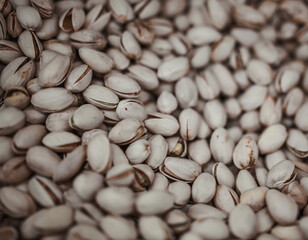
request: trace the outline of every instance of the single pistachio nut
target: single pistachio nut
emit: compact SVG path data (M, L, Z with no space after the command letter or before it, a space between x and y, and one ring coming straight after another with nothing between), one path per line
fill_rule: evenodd
M1 110L0 111L0 135L9 135L15 133L15 132L23 127L25 123L25 113L18 109L14 107L9 107Z
M28 91L23 87L19 86L14 86L16 87L10 87L6 92L4 96L4 102L6 106L11 107L15 107L19 109L23 109L27 107L30 102L30 95Z
M233 161L236 167L240 169L247 169L253 167L258 159L258 153L259 153L257 144L256 143L251 137L247 136L241 139L238 143L234 149L233 156Z
M61 131L57 132L51 132L46 135L45 136L42 140L42 143L47 147L57 152L69 152L79 146L81 139L76 135L72 133L65 131Z
M80 29L83 25L85 21L85 14L83 9L76 7L72 7L74 8L70 8L63 13L59 19L59 26L63 31L67 32L76 31Z
M42 21L41 17L39 13L35 8L28 6L20 6L16 8L16 10L17 18L21 26L26 29L29 30L35 31L39 29L42 23Z

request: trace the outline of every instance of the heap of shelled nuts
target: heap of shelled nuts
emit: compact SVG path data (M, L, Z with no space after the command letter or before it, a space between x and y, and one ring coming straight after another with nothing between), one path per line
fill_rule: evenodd
M63 0L0 0L0 59L1 63L0 96L0 239L83 240L177 239L186 240L215 239L256 239L261 240L290 239L308 239L308 96L308 69L306 65L308 58L308 3L300 0L265 0L261 1L229 0Z

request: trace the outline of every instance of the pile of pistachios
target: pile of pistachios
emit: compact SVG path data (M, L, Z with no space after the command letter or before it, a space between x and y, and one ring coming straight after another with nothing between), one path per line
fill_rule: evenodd
M0 0L0 240L30 239L49 240L167 240L246 239L269 240L303 240L308 239L308 6L306 0L49 0Z

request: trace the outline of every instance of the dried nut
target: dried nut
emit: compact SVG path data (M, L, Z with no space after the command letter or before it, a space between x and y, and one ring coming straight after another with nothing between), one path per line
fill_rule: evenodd
M87 160L91 168L96 172L100 173L104 173L110 168L112 163L111 158L111 149L109 139L104 135L101 134L96 136L92 139L90 141L88 144L87 151Z
M287 137L287 133L286 128L284 125L279 124L275 124L268 127L263 131L259 138L258 142L258 146L261 154L267 154L275 151L279 149L284 143Z
M39 13L35 8L28 6L18 6L16 10L17 17L19 22L22 27L28 30L35 31L39 29L42 23L42 21L41 17Z
M149 68L146 67L141 65L132 65L128 67L129 75L131 77L135 79L141 86L142 87L147 90L152 90L158 87L159 83L158 79L155 72Z
M85 201L90 201L94 198L96 194L103 186L103 177L101 174L91 171L86 170L82 172L74 178L73 184L72 184L75 191L80 198Z
M147 113L142 103L137 100L133 99L125 99L120 101L116 109L116 113L120 119L131 118L136 118L143 121L144 120L147 118Z
M186 77L182 77L179 81L176 82L175 87L175 93L177 100L179 104L183 109L196 106L198 98L198 92L197 87L193 81L192 80L192 79Z
M67 90L64 88L59 87L55 88L47 88L40 90L34 94L32 95L31 102L35 108L43 112L51 113L53 112L57 112L63 110L68 107L72 104L74 100L74 96Z
M214 197L214 203L217 208L227 213L230 213L235 206L239 203L239 199L237 194L236 193L233 189L228 187L229 186L224 185L220 184L222 185L218 185L216 189L216 193Z
M283 102L283 106L282 106L284 113L288 116L293 116L295 115L302 104L304 100L304 95L303 91L299 88L292 88L287 94Z
M141 216L139 220L138 225L140 232L141 236L146 240L157 239L173 239L172 232L172 231L166 223L165 221L164 221L160 218L156 216Z
M126 240L127 239L136 239L137 237L137 231L133 220L132 219L128 219L118 216L107 215L102 218L100 222L100 226L103 230L103 231L108 237L108 239ZM115 1L111 1L109 2L113 2Z
M69 121L70 126L72 129L81 130L81 131L90 130L99 127L103 122L104 118L104 114L96 107L90 104L84 104L76 110L75 111L72 115Z
M90 10L86 16L85 27L88 29L94 30L98 32L101 32L109 22L109 21L111 17L111 12L107 12L105 8L104 10L104 4L99 4L97 5L96 5Z
M112 214L121 215L125 215L129 214L133 211L134 203L134 193L130 188L124 187L109 187L99 191L96 196L96 201L101 208L106 211Z
M186 213L180 210L176 209L174 209L167 214L165 218L167 223L172 229L175 233L181 233L189 229L190 223L189 219Z
M256 214L258 225L258 232L260 233L267 232L272 228L275 223L270 214L267 208L262 208L264 209L259 210Z
M82 8L74 7L67 10L63 13L59 19L59 26L63 31L67 32L76 31L80 29L83 25L85 21L85 14Z
M282 225L289 225L295 222L297 218L298 214L298 207L294 200L290 197L274 189L271 189L267 191L266 196L266 201L267 207L271 215L277 223L281 224Z
M254 28L258 28L262 27L265 23L265 18L263 14L261 12L254 8L244 4L240 4L235 8L234 15L235 21L238 25L246 27Z
M114 166L124 164L129 164L129 162L124 152L120 146L116 144L112 143L111 144L112 161ZM107 133L106 136L108 135Z
M68 76L67 80L65 82L65 88L72 92L81 92L87 88L90 84L92 79L92 73L93 73L92 69L88 66L84 64L81 65L73 69L72 70Z
M124 31L121 36L120 41L120 47L122 52L129 58L135 59L136 60L140 58L142 53L142 52L141 48L139 44L132 33L128 31Z
M134 175L135 175L133 183L133 189L136 191L143 191L153 183L155 175L154 172L148 165L144 164L135 164L137 165L133 165L134 171Z
M189 142L188 153L189 158L195 161L200 165L203 165L210 161L211 157L211 152L207 142L205 139L199 139L201 140L196 140L190 143Z
M154 34L150 26L144 22L140 21L141 20L136 20L136 21L128 23L127 28L127 30L131 32L138 41L142 44L149 45L153 42L154 38Z
M130 63L130 60L126 57L124 53L122 53L119 49L113 48L109 49L108 49L107 53L108 55L113 61L117 70L126 70Z
M184 138L178 137L170 137L166 139L168 146L168 155L176 157L182 157L186 156L187 152L187 144L185 140L182 139Z
M38 76L39 84L43 87L53 87L57 86L61 84L65 81L69 74L71 70L72 65L72 61L70 57L59 54L57 56L53 58L42 66L40 68Z
M12 87L7 90L4 96L4 102L7 107L15 107L21 109L23 109L28 106L29 102L30 102L30 98L29 94L25 88L18 86L14 87Z
M307 195L304 189L297 181L293 181L293 182L285 186L282 190L282 192L293 198L299 207L300 209L304 208L307 202Z
M191 194L191 187L187 183L178 181L180 182L174 182L170 184L169 183L168 189L169 193L170 193L173 195L174 199L174 204L178 205L179 206L183 206L187 204L190 198Z
M178 104L176 97L171 93L166 91L163 91L159 96L157 100L157 107L159 111L166 114L170 114L172 112L177 108Z
M180 134L183 138L184 140L191 141L195 139L198 133L200 122L200 116L197 111L194 110L190 108L186 108L180 113L179 118L180 130Z
M14 135L12 144L12 148L15 153L20 154L25 154L29 148L30 148L41 143L42 138L47 134L47 131L44 125L30 125L21 129Z
M204 219L196 220L192 223L191 227L191 231L198 234L200 236L205 239L228 239L230 234L229 231L228 227L224 221L220 219L216 219L215 218L211 219Z
M106 175L106 181L109 186L128 186L133 182L134 178L134 170L131 165L127 164L118 164L109 169Z
M189 70L189 66L188 59L185 57L176 57L165 61L159 66L157 74L158 78L159 78L164 81L169 82L174 82L184 76Z
M4 136L0 136L0 150L1 148L0 155L0 164L3 164L9 160L14 157L15 154L14 153L12 149L11 150L12 139L9 137Z
M195 204L191 206L190 205L188 212L188 216L192 218L193 219L197 220L213 218L218 219L222 219L222 220L227 218L227 213L214 207L210 205L202 204Z
M161 165L159 169L162 174L171 179L176 181L180 180L188 182L193 182L201 173L201 168L199 164L194 161L182 158L171 157L167 157L165 160L163 165Z
M233 49L235 44L235 40L232 36L228 35L227 35L215 43L212 49L211 57L214 62L221 62L227 59L230 55Z
M34 199L42 206L47 207L53 207L57 205L62 202L62 192L54 182L47 178L36 175L29 180L28 184L28 188L29 192Z
M136 98L140 95L141 89L140 85L133 79L129 77L126 75L119 73L114 73L116 74L111 74L106 77L105 80L105 86L109 88L120 97L125 98Z
M258 158L258 147L254 140L251 137L247 136L241 139L236 146L233 153L233 161L235 166L240 169L246 169L250 168L254 166Z
M214 129L221 128L225 126L227 121L227 114L225 109L221 102L219 100L215 99L215 100L208 101L204 106L203 113L203 115L210 128Z
M289 150L296 156L300 158L304 158L308 156L308 139L300 130L294 129L290 129L289 131L288 138L286 144Z
M295 115L294 122L297 127L301 130L304 131L308 131L307 117L308 109L308 103L306 102L299 108ZM1 78L3 74L3 72L2 71Z
M265 205L265 201L266 191L269 189L265 187L258 187L246 191L241 194L240 199L240 203L243 203L248 205L255 211L257 211L262 208Z
M15 132L23 127L25 123L25 113L16 108L12 107L9 107L1 110L0 111L0 135L9 135L15 133Z
M95 50L90 48L84 47L82 47L78 50L80 58L84 61L85 65L86 64L93 70L99 73L106 73L110 72L113 67L114 67L114 63L112 59L106 54L100 51Z
M223 128L217 128L212 134L210 142L210 148L212 155L215 160L219 162L223 162L225 164L231 163L232 159L232 155L234 147L234 143L232 139L230 137L228 133L228 131ZM221 149L225 149L222 152Z
M23 30L23 29L18 20L17 15L15 11L12 11L7 17L6 21L7 27L6 25L7 31L13 38L14 38L18 37ZM2 37L3 40L5 38L4 34L6 34L6 31L1 30L4 31L1 33ZM1 27L4 22L4 28L5 26L4 19L3 17L1 21L0 19ZM1 16L0 18L1 20Z
M72 133L65 131L61 131L57 132L51 132L46 135L45 136L42 140L42 143L47 147L57 152L69 152L79 146L81 140L78 136Z
M254 238L257 233L257 218L255 214L251 208L247 205L242 203L238 205L230 212L229 219L229 224L231 232L237 237L238 237L242 239L250 239ZM242 227L245 226L245 228Z
M7 184L17 184L22 182L26 180L32 173L32 172L28 167L25 161L25 157L14 157L16 158L12 158L4 163L0 171L0 181Z
M81 168L85 162L86 160L86 149L85 145L81 145L66 155L63 159L56 167L53 172L53 173L52 177L54 182L62 182L67 181L75 175Z
M6 65L4 69L2 70L0 79L1 87L3 90L7 90L11 87L21 86L25 86L28 80L32 79L35 73L35 65L33 61L25 57L18 57L7 65Z
M222 36L221 35L217 30L211 27L207 26L195 26L197 27L193 27L188 30L187 35L188 39L190 40L192 44L197 45L203 45L211 43L216 42L221 39Z
M41 67L46 66L44 65L48 63L55 57L60 55L58 54L70 57L71 60L75 59L75 49L68 43L64 41L53 39L46 41L43 44L44 50L41 55L40 62Z
M83 92L83 96L86 101L91 104L100 108L107 109L111 109L116 108L117 104L118 104L119 100L118 96L112 91L109 89L103 86L95 85L94 84L89 86Z
M112 128L109 133L109 138L111 142L120 145L126 145L131 143L140 138L145 134L146 134L147 130L144 126L143 122L139 120L131 118L128 118L121 121Z
M195 78L195 83L197 87L201 98L205 100L212 100L218 96L220 92L220 87L215 76L211 71L207 70L206 70L200 75L196 75Z
M19 57L23 56L22 55L21 51L17 43L11 41L5 40L0 40L0 61L4 63L5 64L7 64Z
M257 183L255 179L249 171L250 170L243 169L239 171L236 180L236 188L241 194L248 190L253 189L257 187L258 187Z
M86 239L87 238L93 240L95 239L106 240L108 239L107 236L100 231L95 227L87 224L79 224L70 228L67 234L66 239L69 240L76 240L76 236L77 236L82 239Z
M286 226L277 225L271 230L271 234L279 239L280 239L284 240L292 238L297 239L303 239L303 235L301 231L301 230L298 225L294 225Z
M37 32L36 30L36 34L40 40L48 40L53 37L57 35L58 33L59 28L58 23L58 17L57 15L53 15L49 18L45 19L43 19L42 24L39 30ZM47 2L49 1L46 1L39 0L37 1Z
M268 173L268 175L266 181L266 185L271 188L276 188L281 189L286 185L290 183L295 180L296 176L295 167L293 163L291 161L287 160L283 160L272 167Z
M199 203L209 203L213 198L216 192L216 183L215 179L211 174L207 173L201 173L195 180L192 186L192 198L194 202ZM203 186L207 186L206 188Z
M52 0L42 1L44 0L31 0L31 5L35 8L36 8L39 13L40 13L43 18L48 18L52 16L54 9L54 4Z
M2 239L13 240L17 240L18 238L18 233L16 229L10 226L4 226L0 228L0 236Z
M99 32L97 32L92 30L85 29L75 32L71 33L70 36L70 41L71 45L78 49L82 47L86 47L95 49L99 50L104 49L107 43L107 41L104 36L104 35Z
M149 166L154 169L158 168L163 162L167 155L168 148L168 144L165 139L165 138L160 135L154 135L149 139L150 143L151 152L146 161Z
M5 213L11 217L18 218L23 218L29 216L35 212L36 212L37 208L37 207L30 195L13 187L2 187L0 190L0 200L2 208L2 209Z
M33 60L38 59L43 49L42 45L35 33L31 31L27 30L26 30L19 35L18 42L20 48L25 55Z
M57 166L60 162L61 160L59 156L57 154L45 147L39 146L34 146L27 151L26 157L26 161L29 168L42 176L51 177ZM44 159L44 161L41 160Z
M212 174L215 178L218 184L223 184L231 188L233 188L235 183L235 179L233 174L231 170L223 163L221 162L217 162L219 163L215 163L212 169Z
M152 191L154 190L140 194L136 200L136 208L139 213L143 215L149 215L165 213L166 212L173 207L174 202L173 197L172 195L165 191Z
M277 101L273 98L270 96L268 96L265 101L261 107L259 115L260 115L260 122L265 125L268 126L279 123L281 121L282 115L282 106L281 108L282 103L281 98L278 98Z
M160 134L163 136L171 136L175 134L179 129L179 124L176 118L171 115L156 112L148 115L148 117L144 122L147 129L152 132L156 134Z
M267 95L268 89L266 86L257 85L253 85L249 87L245 90L245 91L239 98L239 102L243 110L248 111L252 110L256 110L258 108L263 104L265 100Z
M151 152L150 142L144 139L139 139L129 145L125 152L126 155L131 164L137 164L141 163L147 159Z
M134 17L134 13L129 3L124 0L119 0L117 1L109 1L110 7L111 12L113 16L118 22L123 23L127 22L133 19Z
M67 131L71 130L70 126L69 125L69 119L76 109L75 107L71 107L67 109L60 112L57 112L49 114L45 122L46 128L50 131L52 132L57 131Z

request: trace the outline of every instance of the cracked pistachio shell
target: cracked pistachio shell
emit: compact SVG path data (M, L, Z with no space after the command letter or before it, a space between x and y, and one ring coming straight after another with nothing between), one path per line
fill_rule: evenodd
M63 159L56 167L53 172L52 178L54 182L62 182L67 181L75 175L81 168L85 162L86 160L86 146L84 145L80 145L72 151L66 155Z
M78 108L75 107L71 107L62 111L49 114L45 122L46 128L50 131L52 132L57 131L67 131L71 130L70 126L69 125L69 120L74 111Z
M83 62L86 64L93 70L96 72L105 74L106 73L110 72L113 67L114 67L114 63L112 59L106 54L100 51L93 49L85 47L82 47L78 50L80 58L84 61Z
M39 29L42 23L42 21L41 17L39 13L35 8L28 6L20 6L16 8L16 12L18 20L21 26L26 29L29 30L35 31Z
M54 4L55 3L51 0L30 0L32 6L37 9L37 10L43 18L48 18L52 17L53 12L55 7Z
M268 127L263 131L259 138L258 143L259 150L261 154L267 154L275 151L279 149L284 143L287 138L288 132L287 134L286 128L284 125L280 124L276 124Z
M73 69L72 70L69 75L66 81L65 82L65 88L72 92L81 92L87 88L90 84L92 79L92 75L93 73L92 69L88 66L84 64L81 65Z
M140 58L142 53L142 50L139 44L136 39L132 33L128 31L124 31L121 36L120 39L120 48L121 50L128 58L135 59L135 60Z
M43 177L38 175L36 175L29 180L28 184L28 188L29 192L31 195L41 206L46 207L52 207L57 205L62 202L62 192L54 182L48 178Z
M140 138L144 135L146 134L147 130L145 127L143 122L137 119L132 118L128 118L121 121L114 126L110 131L108 136L111 142L120 145L126 145L131 143Z
M147 129L152 132L156 134L159 134L163 136L171 136L175 134L179 129L179 124L177 119L171 115L157 112L153 112L155 113L148 114L148 118L144 122Z
M12 187L2 187L0 190L0 201L4 212L11 217L16 218L23 218L29 216L35 212L36 212L37 208L36 204L35 203L30 195L16 188Z
M212 174L215 178L218 184L223 184L231 188L233 188L235 183L235 180L234 175L230 169L223 163L221 162L217 162L219 163L215 163L212 169Z
M18 44L21 50L24 54L25 55L33 60L34 60L38 59L43 49L42 45L40 41L34 32L26 30L20 34L18 40Z
M298 214L298 207L295 201L290 197L274 189L271 189L267 191L266 196L266 201L267 207L271 215L276 222L282 225L289 225L295 222L297 218Z
M107 109L111 109L116 108L117 104L118 104L119 100L118 96L111 90L110 89L103 86L93 84L89 86L83 92L83 96L86 101L87 102L96 106L100 108Z
M176 157L182 157L186 156L187 152L187 142L181 137L170 137L166 139L166 140L168 144L168 155Z
M79 146L81 139L76 135L72 133L65 131L61 131L57 132L51 132L46 135L45 136L42 141L43 144L54 151L59 152L67 152L71 151L77 147Z
M233 189L228 187L228 186L220 184L221 185L218 185L216 189L216 193L214 197L214 205L219 209L227 213L230 213L235 206L239 203L239 198L237 194Z
M3 90L7 90L11 87L16 86L22 86L24 87L28 81L34 77L35 72L36 68L34 62L26 57L18 57L11 62L7 65L5 67L2 71L1 73L0 82L1 87Z
M241 238L242 239L250 239L254 238L257 233L257 218L254 212L247 204L242 204L242 203L238 205L230 212L229 219L229 224L231 232L237 237Z
M139 195L136 200L136 208L139 213L143 215L151 215L164 213L166 212L173 207L174 201L174 199L172 195L166 191L158 191L150 190L152 191L145 192Z
M97 193L96 197L96 201L101 208L111 214L113 214L126 215L132 213L132 212L134 208L134 201L135 203L134 193L130 188L126 187L109 187L101 190Z
M241 139L236 146L233 153L233 162L237 168L242 169L246 169L250 168L254 166L258 158L258 147L256 143L251 137L247 136Z
M134 170L131 165L127 164L118 164L109 169L106 175L106 181L109 186L128 186L133 182L134 178ZM114 158L114 153L113 156Z
M299 207L301 209L305 207L307 203L307 195L304 189L299 183L298 181L293 181L293 182L285 186L282 190L282 192L293 198Z
M91 168L95 171L99 173L104 173L111 167L112 161L112 155L109 139L104 135L100 134L89 141L87 149L87 160Z
M25 123L25 113L18 109L13 107L10 107L0 110L0 135L9 135L15 132L23 127Z
M135 164L137 165L133 165L135 177L133 183L133 189L136 191L142 191L146 190L147 187L151 186L154 180L155 175L154 172L148 165L144 164Z
M21 50L16 42L5 40L0 40L0 61L4 63L4 64L8 64L9 63L15 59L22 56Z
M30 125L21 129L17 132L16 133L13 138L12 146L11 146L14 152L18 154L22 154L26 153L28 149L36 145L40 144L42 139L47 133L47 131L44 125Z
M163 162L167 155L168 149L168 144L165 139L165 138L160 135L154 135L149 139L150 143L150 147L152 151L151 151L149 156L146 161L147 165L148 165L153 169L155 169L159 167Z
M105 86L109 88L120 97L125 98L136 98L140 95L141 89L140 84L139 86L138 82L131 78L126 75L120 73L116 73L112 74L112 73L106 77L105 80Z
M65 32L77 31L78 30L82 27L85 21L85 14L83 8L73 7L64 12L59 19L59 27Z
M74 96L69 91L64 88L58 87L54 88L47 88L39 90L39 91L32 95L31 100L31 102L35 108L43 112L51 113L53 112L57 112L63 110L68 107L72 104L74 100Z
M295 165L289 160L283 160L274 166L273 166L268 173L266 181L266 185L270 188L276 188L281 189L286 185L290 183L294 180L296 176Z
M159 85L159 81L157 77L155 72L149 68L141 65L132 65L128 67L129 74L130 72L129 76L135 79L141 86L143 88L146 90L152 90L158 87Z
M39 84L43 87L52 87L57 86L63 83L67 78L71 70L72 65L72 61L70 57L59 54L58 55L42 66L41 66L39 71L38 78Z
M201 173L201 166L197 163L194 161L183 158L171 157L167 157L164 162L163 165L161 165L159 169L161 173L165 175L166 177L176 181L180 180L188 182L193 182Z
M96 107L90 104L85 104L76 109L75 111L72 115L69 121L70 127L77 130L83 130L81 131L90 130L98 127L103 123L104 117L104 115L102 111L101 111Z
M58 164L59 164L61 160L59 156L54 152L45 147L41 146L34 146L27 151L26 157L26 161L29 168L42 176L51 177ZM44 161L41 160L44 159Z
M4 98L4 102L7 107L15 107L19 109L23 109L28 106L28 105L30 101L30 95L26 89L20 86L16 86L14 87L10 87L5 93Z
M128 1L122 0L119 0L115 1L108 1L110 5L110 9L113 16L119 23L123 23L122 24L131 20L134 18L134 12L131 6Z
M296 156L300 158L304 158L308 156L308 139L304 134L304 133L297 129L290 129L289 131L288 138L286 142L286 144L289 150Z
M82 47L86 47L98 50L100 50L104 49L107 43L107 41L102 33L96 31L85 29L75 32L71 33L70 36L70 44L77 49Z

